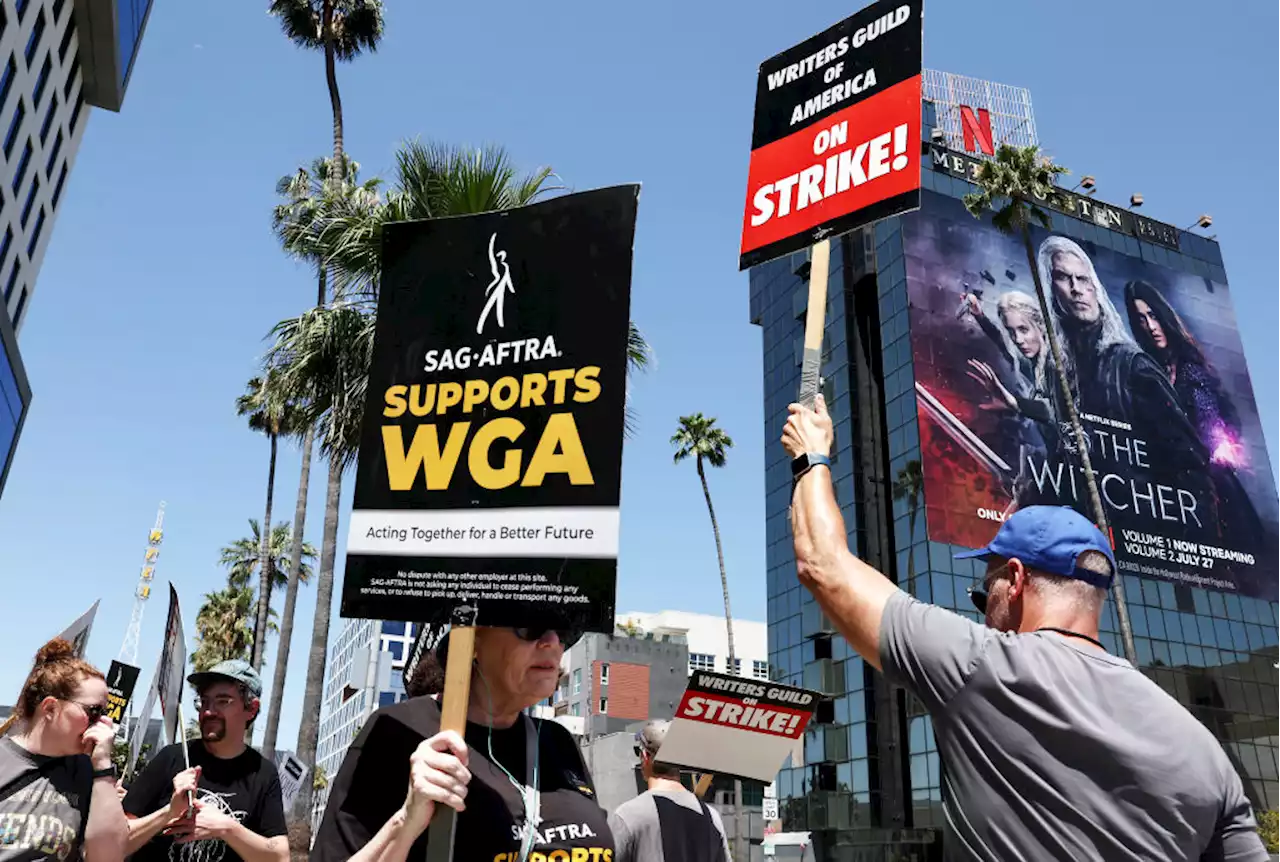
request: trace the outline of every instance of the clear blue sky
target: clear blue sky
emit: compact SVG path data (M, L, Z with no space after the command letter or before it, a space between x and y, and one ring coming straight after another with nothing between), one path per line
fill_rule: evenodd
M221 587L216 551L262 513L267 442L245 430L232 409L275 321L306 308L313 294L312 276L280 255L268 227L276 178L330 149L330 117L321 58L288 45L261 2L222 3L215 16L203 5L157 0L122 114L92 116L20 340L35 396L0 508L0 567L8 593L0 647L0 702L12 702L36 646L102 597L89 657L104 666L120 648L146 537L159 499L168 500L167 535L157 574L177 583L190 625L203 593ZM389 0L386 38L380 52L340 69L349 152L370 176L390 168L397 142L413 136L463 143L501 142L523 166L550 165L573 188L643 181L635 260L633 315L657 349L657 366L632 388L641 426L625 450L620 609L720 611L720 590L705 506L691 465L672 466L668 439L679 415L697 410L716 416L736 441L727 467L710 475L724 537L735 616L764 619L763 453L780 429L762 427L760 331L747 321L747 278L735 269L758 62L857 10L856 3L450 3ZM1141 190L1150 216L1182 225L1211 212L1222 244L1273 463L1277 432L1276 4L1232 3L1230 15L1207 15L1202 4L1086 0L1067 5L1008 2L933 2L926 10L925 65L1030 88L1042 143L1061 162L1098 178L1100 198L1118 202ZM280 744L293 747L314 605L310 588L302 593ZM143 625L143 686L159 649L166 601L160 589ZM297 450L284 450L278 476L277 517L291 517L297 481ZM308 537L320 545L323 469L313 475Z

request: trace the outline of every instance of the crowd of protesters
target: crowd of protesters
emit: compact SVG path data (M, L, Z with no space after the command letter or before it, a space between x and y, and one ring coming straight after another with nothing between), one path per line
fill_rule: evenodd
M1014 513L976 555L987 562L986 578L973 595L987 625L917 601L851 552L828 470L833 426L820 397L812 409L793 404L782 442L793 463L793 532L798 577L857 653L915 696L931 712L949 790L943 799L951 858L970 860L1267 860L1241 781L1210 732L1137 669L1106 652L1098 639L1099 616L1117 566L1108 540L1094 525L1068 508L1033 506ZM601 808L579 747L564 725L530 717L531 707L551 696L560 682L562 656L582 633L555 621L543 626L476 629L465 731L440 730L449 635L406 678L408 700L376 710L347 751L309 854L315 862L398 862L425 859L430 824L441 805L456 811L453 859L501 862L725 862L730 854L720 818L680 782L680 768L659 759L668 722L648 722L637 735L635 748L647 791L610 814ZM259 712L262 681L246 661L227 661L187 678L196 696L199 736L160 750L124 792L112 760L114 736L104 675L58 638L39 650L11 717L0 728L0 862L120 862L287 862L291 852L277 768L247 744L248 729Z

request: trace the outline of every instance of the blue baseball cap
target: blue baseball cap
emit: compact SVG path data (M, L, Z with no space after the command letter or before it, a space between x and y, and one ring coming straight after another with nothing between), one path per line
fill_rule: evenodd
M957 559L998 557L1004 559L1017 558L1030 569L1048 574L1077 579L1103 589L1109 588L1117 567L1111 544L1097 526L1070 507L1040 505L1018 510L1005 521L987 546L955 555ZM1095 551L1104 555L1110 564L1111 572L1105 575L1078 568L1075 561L1086 551Z

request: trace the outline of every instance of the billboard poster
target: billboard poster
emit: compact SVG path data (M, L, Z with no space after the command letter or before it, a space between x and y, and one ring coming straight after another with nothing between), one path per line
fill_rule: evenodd
M720 673L694 672L656 757L661 762L692 769L768 782L772 782L789 754L794 751L821 697L818 693L783 684L757 681Z
M1227 285L1085 241L1034 228L1031 239L1037 267L1050 299L1050 321L1060 341L1073 400L1078 408L1122 573L1276 600L1277 495ZM959 200L926 192L923 209L902 222L929 538L935 541L980 547L1012 510L1032 504L1068 504L1089 515L1088 497L1023 242L969 215Z
M748 180L739 265L744 269L811 245L820 240L917 207L920 183L922 0L879 0L830 28L762 63L758 73Z
M140 672L140 668L113 659L107 675L108 697L108 711L107 716L118 725L123 722L126 708L134 690Z
M517 626L548 619L591 631L613 631L632 250L639 186L627 185L568 195L515 210L392 225L384 233L384 266L350 528L341 609L343 616L447 623L454 607L475 607L478 625Z

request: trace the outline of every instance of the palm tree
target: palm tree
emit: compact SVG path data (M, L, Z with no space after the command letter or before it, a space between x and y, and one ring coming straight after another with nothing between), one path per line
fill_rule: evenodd
M264 376L251 378L246 387L246 392L235 400L237 415L247 417L249 429L266 434L269 440L270 454L264 518L262 523L271 524L275 476L279 437L296 434L305 424L301 413L296 406L283 397L279 387L278 372L268 369ZM265 649L265 629L272 585L272 569L268 535L263 533L258 551L260 579L251 662L255 669L261 670Z
M317 277L317 307L323 307L328 299L328 281L323 250L319 247L317 226L324 223L324 214L343 202L345 213L355 210L353 200L368 201L376 199L377 179L359 185L358 176L359 164L343 156L343 180L335 181L335 161L331 158L314 160L309 168L304 166L278 180L277 192L284 200L272 210L273 230L286 253L313 266ZM274 672L263 745L264 756L274 757L293 631L299 580L291 576L287 583L280 627L277 662ZM291 541L288 572L300 571L305 549L304 534L315 429L314 422L303 422L300 447L302 459Z
M348 303L337 302L280 322L273 330L276 340L268 355L280 370L287 389L308 406L319 433L322 454L327 458L329 466L323 534L317 580L316 606L304 694L302 718L296 751L302 762L314 762L329 629L338 529L339 504L343 473L356 456L373 342L373 316ZM295 811L310 811L312 789L304 783Z
M383 32L383 5L381 0L272 0L268 11L279 18L284 35L300 47L323 50L333 123L333 157L337 168L336 179L343 179L344 135L343 111L336 73L336 61L350 62L365 51L375 52Z
M892 487L893 500L906 500L908 504L909 519L908 542L908 589L912 589L915 575L914 564L914 538L919 502L924 483L922 472L921 461L916 458L907 462L899 472Z
M981 218L987 209L996 209L992 219L993 226L1004 234L1020 234L1035 287L1041 314L1044 320L1061 393L1084 474L1094 521L1104 534L1109 534L1108 522L1091 462L1088 446L1075 403L1044 287L1032 246L1030 225L1033 220L1047 231L1051 226L1049 215L1035 203L1058 195L1056 178L1070 171L1041 154L1037 146L1017 147L1001 143L994 159L982 163L974 179L980 191L964 196L964 205L974 217ZM1127 660L1136 667L1138 663L1122 579L1117 572L1112 581L1121 638Z
M291 525L287 522L277 522L267 537L262 536L259 522L252 518L248 520L251 535L234 540L222 548L219 553L219 564L228 569L228 584L237 588L249 585L252 577L262 563L259 550L264 544L268 549L268 568L272 574L269 591L285 586L289 580L290 566L285 556L290 546ZM309 543L303 543L303 560L300 565L298 579L303 584L309 584L312 571L309 561L316 559L316 549Z
M677 464L693 455L708 509L718 556L724 603L728 646L729 672L734 674L735 647L728 586L721 540L704 467L704 460L714 467L723 467L726 461L726 450L733 446L732 440L722 429L715 427L716 419L705 417L701 413L680 417L677 431L671 438L671 442L676 448L673 461Z
M693 455L710 517L717 552L723 596L727 637L728 661L728 673L737 674L735 646L729 592L721 539L704 467L704 460L714 467L723 467L726 461L726 450L733 446L732 439L722 429L715 427L716 418L696 414L680 417L678 427L670 442L676 447L673 460L677 464ZM735 858L745 858L743 809L742 804L742 785L739 779L734 781L736 838Z
M191 658L195 671L203 671L222 661L236 659L248 660L253 642L253 635L249 624L253 611L254 592L250 586L237 586L229 583L225 589L206 594L204 602L198 611L195 623L197 639L197 648Z

